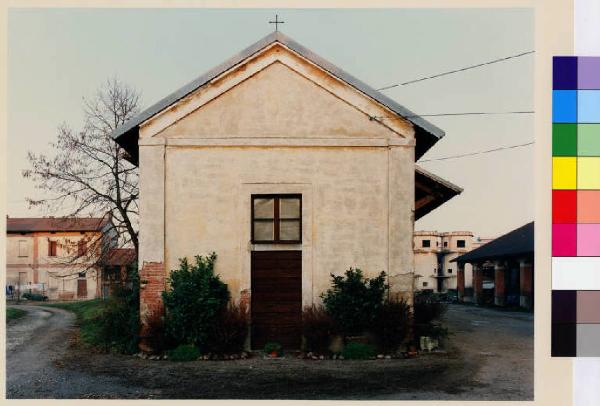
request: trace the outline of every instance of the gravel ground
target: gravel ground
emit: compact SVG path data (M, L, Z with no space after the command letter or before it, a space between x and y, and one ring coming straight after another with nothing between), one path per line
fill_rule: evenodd
M533 400L534 369L533 314L529 313L508 311L465 305L450 305L446 317L446 325L452 333L450 339L451 345L464 361L466 365L476 365L469 376L468 391L464 393L455 393L431 391L424 385L418 388L422 391L407 399L435 400ZM400 392L396 394L376 396L372 399L406 399ZM455 383L461 386L461 381Z
M7 324L6 393L7 399L40 398L52 399L65 398L119 398L121 393L133 398L151 398L155 390L121 383L117 377L91 375L85 372L86 360L81 360L84 367L73 370L60 367L62 358L70 348L70 342L76 331L74 324L75 316L71 313L60 309L21 305L14 307L27 311L27 315Z
M447 325L453 334L447 344L448 352L427 354L411 359L362 361L302 360L291 357L283 359L265 359L258 357L246 360L224 361L199 361L187 363L145 360L129 356L95 353L76 344L76 335L72 327L73 317L63 310L29 306L19 306L31 312L26 317L8 326L7 339L10 345L7 356L8 398L157 398L180 399L198 398L213 399L366 399L529 400L533 399L533 316L525 313L500 311L469 306L451 305L447 314Z

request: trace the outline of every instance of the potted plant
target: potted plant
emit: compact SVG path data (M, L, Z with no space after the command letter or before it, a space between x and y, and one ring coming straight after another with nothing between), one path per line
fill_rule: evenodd
M263 350L266 355L272 358L279 357L283 355L283 350L282 345L276 342L269 342L265 344L264 350Z

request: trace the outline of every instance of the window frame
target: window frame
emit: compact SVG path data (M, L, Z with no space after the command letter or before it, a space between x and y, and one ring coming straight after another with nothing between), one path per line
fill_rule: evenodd
M21 258L25 258L29 257L29 245L27 240L18 240L18 257ZM22 250L23 246L24 245L25 245L24 250ZM23 251L25 251L25 254L23 254Z
M251 194L251 216L250 220L251 232L251 244L302 244L302 194L281 193L279 194ZM279 199L294 198L299 200L299 217L282 219L279 214ZM257 199L274 199L273 206L273 219L255 219L254 202ZM299 240L280 240L280 221L299 222ZM273 232L274 238L271 240L259 240L255 239L254 227L255 221L273 221Z
M49 257L57 257L58 248L58 244L56 240L49 240L48 245L49 243L48 256Z

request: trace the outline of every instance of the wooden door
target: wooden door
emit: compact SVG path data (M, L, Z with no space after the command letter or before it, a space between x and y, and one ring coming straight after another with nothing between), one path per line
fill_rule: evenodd
M77 297L80 298L86 298L87 296L87 279L78 279L77 282Z
M253 349L262 349L267 342L277 342L287 349L299 349L301 344L302 284L302 251L254 251L251 255L251 309L252 327L251 341Z

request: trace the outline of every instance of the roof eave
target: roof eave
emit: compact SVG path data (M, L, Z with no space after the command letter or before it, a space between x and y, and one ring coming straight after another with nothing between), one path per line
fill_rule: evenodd
M417 189L419 186L419 181L424 181L429 183L429 188L433 188L436 192L433 194L428 194L435 198L421 207L415 207L415 221L423 217L429 213L447 202L462 193L463 189L452 183L417 166L415 166L415 194Z

